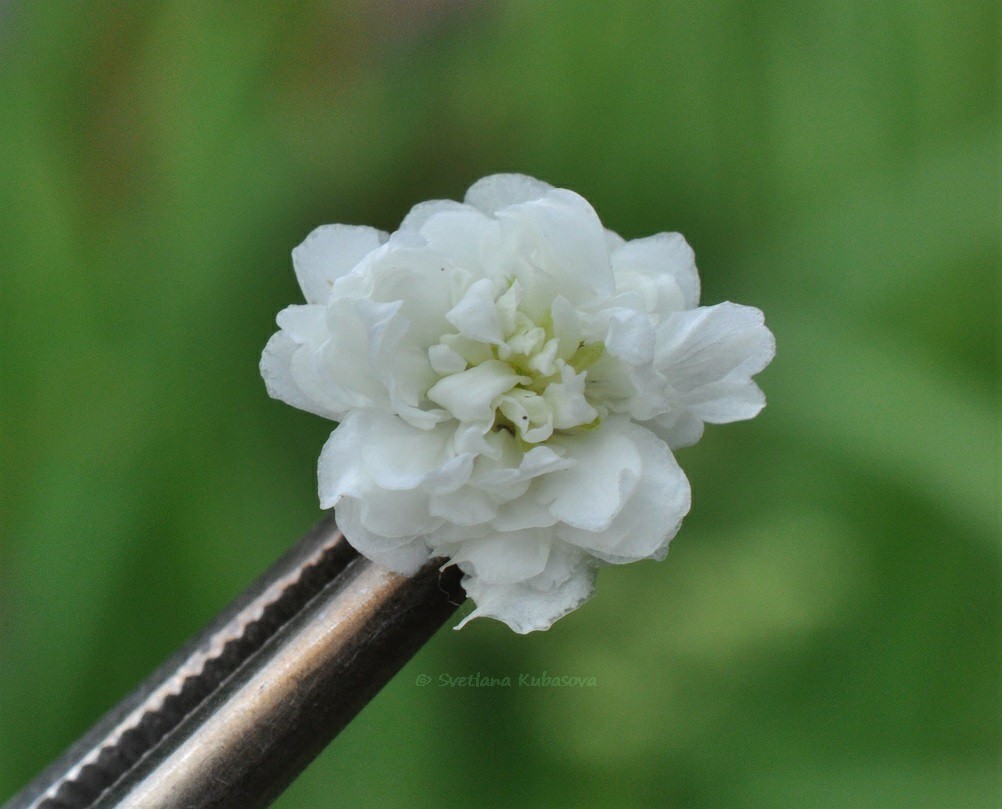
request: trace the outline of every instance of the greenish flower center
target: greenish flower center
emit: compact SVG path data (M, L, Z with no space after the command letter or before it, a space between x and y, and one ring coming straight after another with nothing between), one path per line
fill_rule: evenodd
M461 421L471 417L484 418L485 411L490 413L490 430L511 432L525 448L545 442L555 433L564 434L596 428L600 423L605 410L588 399L585 384L590 371L603 357L606 348L601 341L585 341L555 333L553 316L549 309L535 321L508 299L507 293L495 301L503 339L487 342L458 332L445 335L429 353L433 367L444 377L428 391L429 398L449 410Z

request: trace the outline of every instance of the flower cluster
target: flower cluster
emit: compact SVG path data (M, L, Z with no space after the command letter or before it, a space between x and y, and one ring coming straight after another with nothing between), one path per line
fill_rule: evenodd
M590 597L598 566L662 557L690 506L690 487L671 450L697 442L705 424L753 418L764 405L764 396L752 379L775 355L774 341L758 309L727 303L701 308L693 252L681 235L667 232L629 242L603 227L592 207L579 195L521 175L492 175L473 184L463 202L431 201L415 205L392 236L366 226L321 226L293 251L293 265L307 304L284 308L260 364L270 395L339 423L319 455L320 506L337 508L339 527L361 554L395 571L410 575L431 557L446 557L464 571L464 587L477 606L469 618L491 615L521 633L545 628Z

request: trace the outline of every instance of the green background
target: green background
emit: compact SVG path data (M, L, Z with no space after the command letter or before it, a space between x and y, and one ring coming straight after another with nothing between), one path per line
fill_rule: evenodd
M595 599L547 632L522 637L484 620L457 634L444 628L279 801L280 808L339 806L991 807L1000 805L998 386L999 163L998 78L999 7L994 2L616 2L87 3L6 1L0 10L0 799L13 793L318 519L314 465L330 424L268 398L256 366L279 309L299 299L288 253L316 224L347 221L392 229L415 201L460 195L476 177L516 170L583 193L610 227L629 237L679 229L695 247L707 304L729 299L763 308L778 341L778 358L759 378L770 404L754 422L709 428L701 444L678 453L695 491L693 508L665 561L602 571ZM545 673L596 677L595 688L447 688L439 675Z

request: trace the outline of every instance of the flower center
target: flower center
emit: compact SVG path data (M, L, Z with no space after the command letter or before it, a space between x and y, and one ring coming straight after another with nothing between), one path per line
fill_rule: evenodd
M460 421L487 423L489 429L509 431L525 444L538 444L550 438L554 433L596 427L600 422L604 409L597 409L586 395L586 379L589 370L604 354L602 342L584 342L567 335L555 334L552 314L549 310L535 320L521 309L518 285L514 283L494 303L488 318L481 309L479 322L491 321L482 328L471 327L457 316L452 322L459 321L459 331L445 335L428 352L432 367L441 377L427 392L428 399L444 408Z

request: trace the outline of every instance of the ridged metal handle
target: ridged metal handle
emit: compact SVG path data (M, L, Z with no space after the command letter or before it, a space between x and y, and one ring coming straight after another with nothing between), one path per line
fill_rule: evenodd
M228 807L247 809L268 805L432 635L465 599L455 567L439 572L442 560L432 560L413 577L398 576L359 556L343 538L331 515L319 524L202 631L2 809L108 809L112 807L173 808Z

